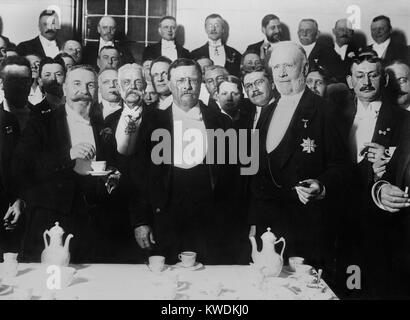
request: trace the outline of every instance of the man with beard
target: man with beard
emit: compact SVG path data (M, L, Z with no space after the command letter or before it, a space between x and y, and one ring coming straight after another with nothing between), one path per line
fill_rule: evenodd
M60 52L60 45L57 39L57 31L60 27L58 14L53 10L44 10L39 17L39 23L40 35L33 39L21 43L16 47L17 53L21 56L25 56L31 53L37 54L42 57L46 57L47 56L53 58Z
M75 235L70 244L71 263L98 262L99 248L97 240L98 228L96 217L101 210L101 204L116 185L118 177L115 173L103 179L89 175L92 160L105 160L110 167L115 153L115 142L112 136L108 137L101 134L102 126L89 116L89 112L92 104L96 102L97 90L97 76L91 67L79 65L68 72L63 88L66 99L65 104L52 111L46 116L32 117L28 123L15 152L15 166L22 193L30 209L23 247L23 261L38 262L44 246L42 239L43 231L52 227L57 221L66 232Z
M20 138L22 130L24 129L30 111L27 106L31 82L31 70L29 62L24 57L7 57L0 63L0 84L3 86L5 97L4 101L0 104L0 214L2 222L0 228L0 253L7 252L18 252L21 233L21 216L27 204L22 200L14 174L12 173L13 155L14 150Z
M401 61L396 60L386 67L385 70L389 76L390 97L398 106L404 110L410 111L410 67L405 63Z
M166 57L163 56L159 57L151 63L150 73L153 85L156 91L159 95L159 99L158 108L163 110L169 107L172 103L172 97L171 92L169 86L168 75L168 71L170 64L171 66L172 61Z
M132 199L131 212L132 224L135 230L135 238L140 247L165 256L167 264L176 264L180 252L187 250L197 252L197 261L207 264L230 263L228 254L222 254L224 247L222 232L229 233L224 224L226 216L220 207L228 187L221 185L230 181L226 169L226 165L205 163L208 145L206 129L228 129L229 119L220 112L216 112L206 107L198 100L201 81L201 68L195 61L183 58L175 61L171 64L168 75L172 94L174 99L172 106L165 110L156 109L146 115L141 126L137 159L133 162L136 168L132 171L136 194ZM187 160L182 157L187 144L178 146L184 134L190 131L195 130L201 142L194 159ZM171 139L163 148L165 158L170 158L158 164L161 151L156 141L152 139L152 134L158 133L157 128ZM176 130L171 128L182 128L182 132ZM136 167L140 164L142 171ZM169 148L172 143L175 147Z
M261 23L262 25L262 32L265 36L265 39L259 42L252 44L247 47L246 51L251 51L256 52L263 61L267 55L269 50L278 42L282 40L282 30L280 18L273 14L269 14L264 16Z
M334 234L334 230L326 219L331 213L331 205L338 194L347 171L342 140L335 129L333 120L329 115L324 100L306 88L306 78L308 70L308 61L303 48L292 42L284 41L277 44L269 62L276 88L281 95L279 99L265 108L259 121L260 161L258 173L253 178L251 184L251 200L249 222L251 226L249 235L258 239L269 227L275 235L286 239L285 261L288 256L304 256L305 262L318 268L326 267L324 274L329 275L335 243L334 239L328 238L329 234ZM266 84L246 76L244 83L247 88L254 91Z
M184 48L175 41L176 32L177 28L177 23L175 18L171 16L166 16L161 18L159 22L158 31L161 38L160 42L147 46L144 50L143 57L143 61L150 59L154 60L161 56L164 56L171 60L171 62L179 58L189 58L190 54L188 50Z
M334 29L332 31L335 37L334 50L340 58L341 61L339 62L343 67L344 72L340 75L338 80L341 82L345 82L346 81L345 77L349 74L349 69L351 65L352 61L352 57L354 56L358 49L352 42L352 39L354 32L351 22L347 19L340 19L336 21Z
M64 63L61 59L57 58L52 58L46 57L41 60L39 68L39 84L44 94L44 97L42 101L33 107L33 113L38 114L46 114L55 109L63 103L63 84L65 80L66 71Z
M127 64L118 69L118 81L117 86L123 102L123 110L121 114L115 134L117 145L117 151L124 156L129 156L135 153L136 141L143 116L145 108L143 108L143 96L146 85L143 74L143 68L137 64Z
M398 145L403 119L401 111L393 106L382 94L386 79L381 60L374 51L366 49L359 52L354 58L347 81L349 88L353 90L353 94L349 94L347 98L340 101L335 101L334 107L336 107L334 114L338 120L337 125L349 150L354 178L346 192L346 199L349 199L349 206L345 210L341 223L339 244L342 251L340 272L344 273L349 265L356 265L362 267L363 290L356 294L362 294L366 297L370 297L383 287L384 281L378 278L383 277L377 270L382 270L386 267L383 260L377 260L378 255L387 250L379 240L378 234L383 232L384 224L389 222L378 212L373 208L369 191L375 180L375 175L380 176L389 160L385 153L390 148ZM355 294L355 291L347 291L347 295ZM373 268L376 262L379 269ZM342 286L346 279L341 279ZM346 229L351 230L346 234Z
M78 41L74 40L68 40L63 44L61 52L69 54L74 59L75 63L76 64L80 64L82 60L82 56L83 50L81 45Z
M210 14L205 20L205 30L209 38L207 43L203 46L192 51L191 54L193 60L203 56L210 58L215 64L226 68L229 73L238 77L240 77L240 68L241 54L233 48L225 44L223 39L226 27L225 28L226 23L220 15L216 14Z

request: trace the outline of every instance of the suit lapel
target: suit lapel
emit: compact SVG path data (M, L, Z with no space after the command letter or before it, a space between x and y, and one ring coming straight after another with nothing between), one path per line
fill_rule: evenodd
M283 168L287 161L300 145L301 141L300 137L307 138L302 136L302 132L305 130L304 125L306 123L312 123L315 112L315 107L314 102L312 98L313 93L311 93L309 89L306 88L301 98L286 132L281 143L283 142L284 144L281 163L281 168Z
M383 102L376 122L375 129L373 134L372 141L385 146L389 145L393 129L394 121L392 111L389 105Z
M40 40L39 36L38 35L35 39L37 48L38 48L38 50L42 52L43 56L46 56L46 54Z
M50 118L50 124L52 127L51 133L52 132L56 134L57 141L57 145L61 146L63 150L71 149L72 145L71 144L71 139L67 120L67 116L64 105L61 105L60 107L56 109L55 114L55 118Z

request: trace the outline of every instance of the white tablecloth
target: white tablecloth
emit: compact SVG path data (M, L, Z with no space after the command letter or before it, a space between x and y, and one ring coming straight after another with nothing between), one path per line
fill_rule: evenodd
M181 300L186 299L205 300L248 299L252 300L273 299L320 299L326 300L338 298L322 279L320 286L314 285L315 277L311 275L295 275L286 271L285 267L280 276L273 278L264 278L250 266L206 266L194 271L181 268L169 267L160 274L152 273L146 265L110 265L106 264L72 265L77 270L73 282L66 288L58 290L49 290L46 284L50 285L50 278L54 274L48 274L46 266L39 264L20 264L17 276L13 278L3 278L0 293L0 299L15 299L19 297L18 290L32 290L33 299L47 299L51 298L62 299L103 299L138 299L172 299ZM4 291L9 285L18 289L14 291L10 288L9 292Z

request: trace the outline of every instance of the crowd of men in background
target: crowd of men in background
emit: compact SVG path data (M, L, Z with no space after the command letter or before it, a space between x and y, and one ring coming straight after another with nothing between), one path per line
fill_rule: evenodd
M177 23L174 17L164 16L157 26L161 41L146 47L139 65L128 47L116 39L116 20L106 15L98 23L99 41L85 46L72 38L62 43L56 41L58 17L54 11L44 10L39 17L39 36L14 46L7 37L0 36L0 212L3 220L0 236L0 252L18 252L20 261L38 262L44 246L42 233L58 221L67 233L75 234L70 249L72 263L142 263L152 254L163 254L169 264L176 263L179 251L197 251L199 260L206 264L250 264L250 236L260 237L269 227L276 236L283 236L287 242L285 256L303 256L309 264L324 270L324 277L342 298L410 297L410 245L408 188L410 184L410 70L407 46L392 39L392 24L387 16L376 16L370 25L374 45L357 48L352 41L354 33L350 20L340 19L334 24L334 45L321 41L318 23L312 19L301 19L298 28L299 43L285 41L280 18L270 13L262 19L261 29L265 39L248 46L243 55L225 43L226 22L219 14L210 14L205 21L207 44L190 52L175 41ZM246 163L217 162L233 150L244 144L259 168L254 175L240 175ZM180 138L191 130L199 131L203 139L195 142L195 161L186 161L185 153L194 143ZM360 289L347 287L348 267L354 265L361 267ZM218 136L209 136L209 130L227 132L232 129L238 134L221 148ZM107 167L101 176L92 175L92 161L106 161ZM158 130L165 130L171 135L159 137ZM251 152L256 140L258 149Z

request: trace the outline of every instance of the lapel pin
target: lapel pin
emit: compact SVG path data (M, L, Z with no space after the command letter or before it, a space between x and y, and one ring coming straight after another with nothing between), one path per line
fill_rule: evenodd
M309 120L307 119L302 119L302 121L304 124L304 128L307 128L307 124Z
M386 136L387 135L387 131L379 130L378 134L379 132L379 135L383 135Z
M6 134L10 134L13 133L13 127L12 126L8 126L4 129L6 130Z

